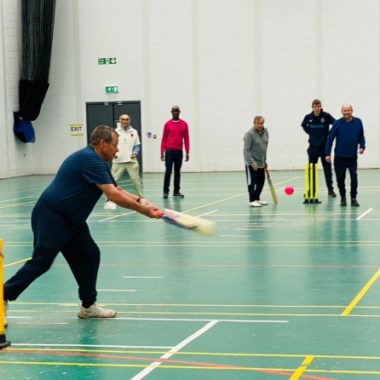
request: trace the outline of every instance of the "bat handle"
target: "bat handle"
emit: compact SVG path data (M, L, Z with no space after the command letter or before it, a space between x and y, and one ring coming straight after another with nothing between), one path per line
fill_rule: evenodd
M155 211L158 218L162 218L163 216L163 212L160 210L159 209L155 210Z

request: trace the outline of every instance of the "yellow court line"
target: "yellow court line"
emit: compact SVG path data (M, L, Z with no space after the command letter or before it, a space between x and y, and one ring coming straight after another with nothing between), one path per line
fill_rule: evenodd
M212 307L233 307L242 308L246 307L261 308L277 308L284 309L288 308L305 309L311 308L314 309L342 309L346 307L345 305L262 305L248 304L244 305L236 304L218 304L184 303L131 303L109 302L101 302L101 305L116 306L137 306L142 307L146 306L173 307L203 307L207 308ZM14 305L50 305L73 306L78 307L78 303L72 302L38 302L16 301L11 303ZM358 308L367 309L367 307L363 306L358 306ZM370 306L369 308L380 308L379 306Z
M307 356L301 365L297 370L291 377L289 380L296 380L300 379L301 375L305 372L314 359L314 357L312 356Z
M155 311L118 311L118 315L143 316L154 316L158 315L163 316L177 316L175 315L184 316L192 316L213 317L217 316L232 317L302 317L309 317L307 318L316 317L314 318L340 317L342 314L324 314L288 313L245 313L201 312L177 312ZM11 313L41 313L45 314L47 310L19 310L11 309ZM380 318L380 315L369 315L351 315L350 317ZM72 310L62 310L58 310L60 314L68 313L72 313ZM246 319L243 318L238 321L244 322ZM223 319L218 320L223 323L224 319ZM102 305L106 305L103 302ZM203 318L206 319L211 319L209 318ZM52 311L49 312L53 313Z
M28 261L32 258L30 257L28 258L14 262L4 265L4 268L9 267L25 262L26 261Z
M375 282L380 275L380 268L375 274L368 282L355 298L345 310L343 311L342 316L348 316L355 307L361 300L370 288Z
M33 204L37 202L35 201L31 201L33 202L27 202L18 204L14 204L5 206L0 206L0 209L4 209L14 207L19 207L27 205L33 203Z
M270 308L291 309L338 309L345 308L345 305L287 305L243 304L196 304L188 303L190 304L174 303L122 303L106 302L102 302L101 305L110 306L119 306L129 307L133 306L144 307L185 307L194 308L192 307L217 308L221 307L230 308L265 308L272 309ZM11 303L14 305L36 305L69 306L77 307L79 305L76 303L54 302L24 302L16 301ZM357 309L380 309L380 306L358 306Z
M308 356L305 354L292 354L248 353L239 353L235 352L231 353L182 351L178 351L172 354L178 356L207 356L226 357L271 358L306 358L303 362L310 364L308 360L321 359L325 359L334 360L338 359L343 360L351 360L380 361L380 356L359 356L327 355L318 355ZM45 352L43 351L64 352L79 352L102 353L137 354L164 354L168 352L156 350L152 351L148 350L113 350L107 349L65 348L48 348L49 344L46 344L46 348L39 348L32 345L28 347L18 347L14 346L8 347L6 351L31 351L29 350ZM66 346L62 343L62 347Z
M10 362L6 361L0 361L0 364L19 365L29 365L52 366L62 366L85 367L119 368L146 368L148 365L130 364L108 364L63 362L18 362L14 361ZM245 367L219 367L216 365L215 367L203 366L170 365L162 364L156 369L173 369L178 370L178 369L201 370L208 370L241 371L264 372L294 372L296 369L282 368L281 369L275 368L271 368L259 367L255 368ZM335 374L368 375L380 375L380 371L359 371L351 370L353 371L345 370L306 370L307 373L324 374Z

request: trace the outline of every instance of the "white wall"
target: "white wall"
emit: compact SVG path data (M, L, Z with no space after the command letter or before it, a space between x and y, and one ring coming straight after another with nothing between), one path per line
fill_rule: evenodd
M56 20L49 90L39 118L34 122L38 142L26 146L15 141L10 126L11 112L17 105L12 89L18 80L7 63L9 57L14 55L10 49L10 29L16 25L16 36L19 28L17 21L18 1L1 0L3 20L14 17L0 28L0 95L0 108L7 112L0 115L0 146L7 140L7 170L0 166L0 177L33 173L37 174L54 173L68 154L86 144L86 137L70 136L69 124L86 123L85 102L140 100L142 105L142 141L144 145L144 169L148 172L164 171L158 157L163 124L170 118L171 105L180 104L183 118L189 122L191 134L190 162L183 164L184 171L243 170L242 139L257 114L263 115L270 133L269 164L272 169L302 169L306 160L307 137L299 126L303 116L311 111L311 100L320 98L326 111L340 118L340 105L352 102L356 115L363 119L368 145L366 153L360 157L359 167L380 168L379 145L379 87L380 6L378 0L366 0L365 6L356 0L236 0L108 0L57 0ZM117 65L98 65L98 57L117 57ZM119 94L106 95L104 89L106 85L119 85ZM32 167L20 165L24 153L32 156ZM147 130L158 134L158 140L146 139ZM3 161L3 149L0 149L0 160Z

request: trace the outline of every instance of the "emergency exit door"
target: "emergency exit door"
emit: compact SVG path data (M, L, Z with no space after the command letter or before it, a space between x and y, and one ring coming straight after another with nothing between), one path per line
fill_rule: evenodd
M88 143L92 132L98 125L107 125L116 128L120 115L125 114L129 115L131 119L131 126L136 129L140 137L141 145L140 153L138 154L137 158L140 168L140 172L143 172L142 151L143 147L142 144L141 121L141 101L121 101L119 102L96 102L86 103L87 123L87 137Z

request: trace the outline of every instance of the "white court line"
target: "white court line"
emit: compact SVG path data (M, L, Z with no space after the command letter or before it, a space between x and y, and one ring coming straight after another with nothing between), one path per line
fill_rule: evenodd
M220 237L242 237L246 236L247 237L252 235L245 234L247 235L239 234L241 235L220 235Z
M98 292L136 292L136 289L97 289Z
M7 319L31 319L31 317L15 316L7 316Z
M112 321L125 320L148 321L158 321L183 322L206 322L215 321L215 319L185 319L163 318L140 318L128 317L124 318L118 317L114 319L113 318ZM226 319L222 319L220 320L216 320L217 322L222 323L288 323L288 321L286 320L245 320L241 319L233 320ZM74 319L76 318L72 317L70 318ZM109 321L111 321L111 320L110 318Z
M162 276L122 276L122 278L133 279L161 279L164 277Z
M217 209L206 213L205 213L198 215L198 217L202 217L216 212L219 210Z
M50 323L44 323L47 325L67 325L68 323L67 322L57 323L59 322L53 323L54 322Z
M261 228L255 228L251 227L253 228L246 228L234 229L234 231L262 231L265 229Z
M12 346L21 346L44 347L76 347L99 348L111 348L134 349L171 349L171 346L139 346L117 345L102 345L80 344L63 344L37 343L39 344L33 343L13 343L12 341Z
M361 219L372 211L373 211L373 208L371 208L369 209L358 217L357 219L356 217L356 220L360 220Z
M131 212L125 213L111 217L100 220L97 222L101 222L109 220L118 218L124 216L129 215L137 212L133 211Z
M200 336L216 324L219 322L214 319L202 328L184 340L176 346L168 351L169 352L161 356L160 359L168 359L174 354L179 351L188 344ZM152 363L146 368L138 374L130 380L140 380L142 379L156 368L163 363L159 361L157 361Z

